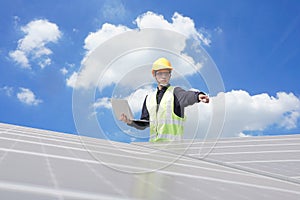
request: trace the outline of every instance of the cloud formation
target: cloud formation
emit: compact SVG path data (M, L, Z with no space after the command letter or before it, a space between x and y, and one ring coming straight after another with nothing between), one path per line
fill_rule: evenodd
M62 34L59 29L57 25L48 21L49 20L40 19L38 20L34 20L30 22L25 26L21 27L21 31L26 35L18 41L18 45L16 50L10 52L9 55L14 61L24 68L31 68L31 62L35 62L42 68L43 68L51 64L51 60L49 56L53 53L46 45L49 43L56 43Z
M230 137L249 136L249 131L263 131L271 126L276 126L285 130L289 130L297 127L297 123L300 116L300 99L291 93L280 92L274 97L264 93L251 96L248 92L241 90L234 90L216 96L211 98L211 102L207 104L200 103L187 107L185 114L187 118L185 125L185 133L184 138L205 138ZM213 107L217 104L221 97L221 95L225 95L226 107L226 112L224 126L219 129L223 131L219 133L211 132L209 131L210 121L213 115L218 113L213 111ZM131 108L134 113L140 112L142 107L143 101L146 95L153 91L153 88L144 88L136 91L126 98L129 102ZM102 98L97 100L95 108L100 109L112 109L108 98Z
M131 30L131 29L125 26L121 25L115 25L107 23L104 23L100 29L95 32L91 32L85 39L84 44L85 42L84 49L88 50L87 51L87 55L100 45L100 44L117 35L125 32Z
M141 63L150 65L150 61L145 60L148 58L151 62L159 56L167 52L156 51L156 55L152 52L141 49L137 52L138 46L138 38L142 38L139 35L140 30L152 28L170 31L168 35L158 34L143 34L148 39L142 40L150 46L155 46L167 49L177 49L173 53L181 55L182 59L186 60L186 64L180 60L173 59L173 64L180 67L176 68L181 75L195 74L195 70L190 67L187 62L194 64L198 71L202 64L193 60L194 59L184 52L186 45L186 39L191 39L198 45L210 45L211 41L196 29L195 25L192 19L188 17L185 17L175 12L170 23L163 16L152 12L146 12L136 18L134 22L137 26L135 30L123 25L116 25L107 23L103 24L101 28L95 32L90 33L86 38L84 47L86 50L86 55L83 59L81 65L81 69L79 72L75 72L67 78L67 85L74 88L88 88L98 86L103 88L117 82L122 78L121 75L133 70ZM114 63L112 65L101 78L104 79L101 86L98 85L99 77L99 71L104 71L107 65L101 57L102 53L109 54L113 54L117 51L120 51L129 46L136 47L135 52L132 52L125 56L120 56L116 62L121 63L121 66ZM97 52L96 49L100 45L117 35L132 31L134 36L125 38L121 41L114 43L110 45L106 45L105 52ZM176 36L170 35L171 31L179 35L180 34L182 38ZM143 76L145 81L149 79L148 73ZM126 52L130 51L128 48Z
M150 28L156 28L169 30L174 31L176 31L184 35L189 38L191 37L200 42L204 45L208 46L211 44L211 40L203 35L203 34L196 29L194 22L191 18L182 16L182 15L176 12L174 14L172 17L172 22L168 22L164 17L163 15L159 15L154 13L150 11L147 12L137 17L138 18L134 21L139 29Z
M93 105L93 107L94 109L103 108L111 109L112 107L110 101L111 100L107 97L103 97L105 98L101 98L97 99L97 100Z
M14 91L13 87L5 86L0 88L0 92L4 92L6 96L12 97L10 96L12 96Z
M30 89L26 88L20 88L20 92L18 94L17 92L17 97L19 100L19 101L23 103L31 106L35 106L43 102L42 101L41 99L37 99L35 95Z
M233 137L247 135L248 131L263 131L272 126L276 126L285 130L289 130L297 127L297 122L300 116L300 99L292 93L278 92L276 97L270 96L268 94L264 93L251 96L247 91L239 90L234 90L225 93L226 114L225 117L224 126L221 135L223 137ZM194 125L198 123L198 119L200 125L197 138L198 136L203 138L207 131L213 114L218 114L211 111L214 103L218 101L219 95L211 98L211 104L197 104L198 114L194 106L188 107L186 113L188 118L186 126L186 136L191 138L193 133L195 132ZM218 135L217 133L213 133L207 132L208 137Z

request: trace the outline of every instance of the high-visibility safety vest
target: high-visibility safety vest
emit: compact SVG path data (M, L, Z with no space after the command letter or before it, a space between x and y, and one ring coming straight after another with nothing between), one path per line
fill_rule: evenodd
M181 140L184 130L183 123L185 119L178 116L174 113L174 96L173 92L175 87L169 86L165 92L163 96L159 105L157 104L156 93L155 91L147 97L146 104L147 109L149 113L150 121L150 142L166 141Z

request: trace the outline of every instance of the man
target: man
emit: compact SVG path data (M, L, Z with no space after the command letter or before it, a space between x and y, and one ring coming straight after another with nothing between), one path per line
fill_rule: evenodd
M184 114L184 108L190 105L200 102L209 103L209 98L206 94L202 92L186 91L179 87L175 87L171 86L169 82L171 77L171 73L173 68L170 62L165 58L160 58L154 62L152 68L152 75L156 80L158 85L157 87L157 91L151 94L147 95L144 101L141 117L142 120L149 120L149 122L137 122L131 120L123 113L120 120L135 128L142 130L150 126L150 142L167 141L181 140L184 130L183 123L185 119Z

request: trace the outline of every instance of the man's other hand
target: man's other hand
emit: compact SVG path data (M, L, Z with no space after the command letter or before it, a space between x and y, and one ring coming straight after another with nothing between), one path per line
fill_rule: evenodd
M123 113L120 118L119 120L120 120L128 124L131 124L132 122L132 120L131 120Z

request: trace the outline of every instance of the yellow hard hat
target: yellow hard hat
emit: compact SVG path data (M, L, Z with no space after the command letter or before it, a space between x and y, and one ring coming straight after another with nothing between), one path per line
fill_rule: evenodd
M152 69L152 73L154 76L155 71L163 69L166 69L173 70L173 66L172 68L170 61L165 58L162 57L162 58L157 59L153 64Z

